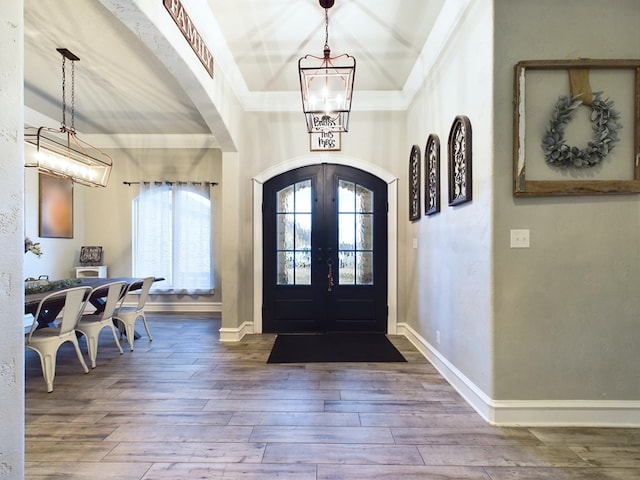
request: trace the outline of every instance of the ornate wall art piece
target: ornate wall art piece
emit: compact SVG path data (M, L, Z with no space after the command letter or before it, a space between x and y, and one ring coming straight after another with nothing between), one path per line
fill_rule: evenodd
M514 84L513 160L514 196L544 196L617 194L640 193L640 60L550 60L522 61L515 65Z
M471 124L469 118L465 116L457 116L454 120L450 130L448 142L448 195L449 205L454 206L471 201L472 197L472 139Z
M420 188L421 184L421 156L420 147L417 145L413 145L411 149L409 160L409 220L414 221L420 219L421 215L421 192Z
M431 215L440 212L441 207L440 194L440 141L438 135L434 134L430 134L427 141L425 149L425 215Z

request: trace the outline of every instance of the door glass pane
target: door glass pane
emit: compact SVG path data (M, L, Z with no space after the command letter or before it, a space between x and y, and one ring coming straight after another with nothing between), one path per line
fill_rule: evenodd
M276 207L276 244L277 266L276 272L278 285L311 285L311 243L312 201L311 180L305 180L288 186L277 192Z
M373 285L374 281L373 261L374 223L374 192L359 184L342 180L338 181L338 231L339 271L338 282L342 285Z
M295 214L295 250L311 250L311 214Z
M338 189L338 202L339 212L353 212L355 208L355 193L356 185L352 182L348 182L343 180L339 180Z
M312 213L311 204L311 180L306 180L306 181L295 183L295 213Z
M373 252L357 252L356 257L356 284L361 285L373 285Z
M276 211L279 213L288 213L293 211L294 205L294 186L289 186L284 189L279 191L277 194L277 198Z
M293 254L292 252L277 252L277 285L289 285L294 284Z
M338 281L340 285L351 285L355 284L355 257L354 252L350 251L339 251L339 276Z
M295 285L311 285L311 251L295 251Z
M356 212L369 213L373 212L373 193L372 191L361 186L357 184L356 189Z
M276 215L277 227L277 250L292 250L294 246L293 230L294 214L279 214Z
M339 226L338 230L339 234L339 246L338 244L339 251L348 250L355 250L356 241L355 220L355 214L349 213L339 213Z
M373 214L358 214L354 215L356 223L355 229L356 233L356 250L373 250Z

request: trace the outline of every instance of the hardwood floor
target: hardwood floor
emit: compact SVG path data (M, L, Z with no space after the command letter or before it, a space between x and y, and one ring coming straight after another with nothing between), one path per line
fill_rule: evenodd
M426 479L511 480L640 479L640 430L615 429L499 428L485 424L404 337L391 337L409 363L266 365L274 335L251 335L238 344L218 343L219 317L157 315L148 319L155 340L150 344L145 336L136 342L134 351L119 355L107 330L100 337L96 369L84 376L70 344L61 347L53 392L47 395L36 353L26 351L26 475L28 479L139 480L163 479L408 480Z

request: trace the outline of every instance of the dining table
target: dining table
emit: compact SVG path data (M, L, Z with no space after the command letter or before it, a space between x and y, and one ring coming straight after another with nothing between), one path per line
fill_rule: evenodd
M57 291L75 287L85 286L92 287L91 295L88 300L98 313L104 309L104 298L108 292L108 288L100 289L114 282L125 282L128 288L127 292L133 292L141 289L144 278L126 277L113 277L109 278L87 277L64 280L53 282L54 288L47 288L26 290L25 295L25 310L24 323L25 329L30 328L34 317L41 301L48 295ZM49 326L58 316L64 306L64 300L58 302L48 302L38 318L38 328L43 328ZM165 278L155 277L154 282L162 281Z

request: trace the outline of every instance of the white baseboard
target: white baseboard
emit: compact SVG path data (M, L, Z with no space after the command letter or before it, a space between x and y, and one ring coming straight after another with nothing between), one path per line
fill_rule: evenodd
M245 322L238 327L232 328L223 328L225 327L219 329L220 338L220 342L239 342L245 335L254 333L254 326L253 322Z
M222 311L222 302L161 302L149 300L146 303L144 308L146 312L153 313L216 313ZM136 302L132 301L130 302L125 302L124 306L137 306Z
M603 427L634 428L640 427L640 401L554 400L525 400L497 401L490 398L476 385L453 365L411 327L405 323L398 323L397 333L406 337L461 395L478 414L491 424L502 426L580 426Z
M494 412L494 419L491 423L506 426L562 426L593 427L640 428L640 402L634 401L554 400L539 400L537 401L495 401L493 406Z

